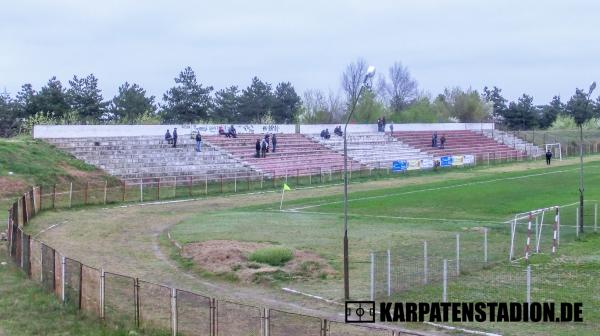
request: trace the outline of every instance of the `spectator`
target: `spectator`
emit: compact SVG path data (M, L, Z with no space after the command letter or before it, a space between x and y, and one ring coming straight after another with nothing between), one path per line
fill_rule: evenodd
M261 143L261 157L264 158L266 157L266 153L268 148L268 144L264 138Z
M228 136L225 132L223 127L221 126L219 126L218 133L220 135L225 135L227 138Z
M325 129L325 139L330 139L331 135L330 137L330 133L328 129Z
M272 141L271 139L272 145L272 151L274 154L276 150L277 140L275 132L272 137Z
M545 155L546 159L546 164L549 165L551 164L551 159L553 155L551 151L549 150L548 150Z
M196 135L195 139L196 141L196 148L195 148L197 152L201 152L202 142L201 136L199 131Z
M382 117L382 130L380 131L385 132L386 125L386 121L385 117Z
M440 149L444 149L445 147L446 138L445 135L442 135L440 139Z
M238 138L237 137L237 132L234 126L232 125L231 125L228 131L229 136L228 137Z
M390 131L392 137L393 135L394 129L394 125L392 120L390 123Z
M379 119L378 117L377 122L378 132L381 132L382 124L380 117Z
M341 137L342 135L343 137L343 131L342 133L341 127L339 124L334 130L334 134L336 134L336 135Z
M173 139L170 133L169 129L168 129L165 135L165 140L166 140L168 144L172 144Z
M256 150L256 154L255 156L256 158L260 158L261 157L260 153L261 149L261 143L260 139L257 138L255 146Z
M177 134L177 128L174 128L173 135L173 148L176 148L177 144L178 135Z
M431 145L433 147L437 147L437 132L434 132L432 136Z

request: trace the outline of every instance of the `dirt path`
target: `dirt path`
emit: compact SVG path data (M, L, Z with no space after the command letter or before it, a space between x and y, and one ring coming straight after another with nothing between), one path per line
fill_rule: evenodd
M240 194L222 197L144 205L135 204L108 208L90 208L67 211L46 212L33 221L28 231L36 233L56 224L61 224L40 234L39 238L64 254L91 266L101 267L108 271L128 275L178 288L205 294L209 296L333 319L340 319L340 313L344 311L340 306L285 292L278 289L227 282L199 277L181 270L169 256L169 250L158 240L166 230L189 217L203 212L223 210L243 206L279 202L279 192L267 192L247 195ZM511 171L523 171L542 167L542 161L476 170L457 170L442 174L393 179L354 184L350 187L351 191L369 190L427 183L451 179L462 179ZM335 186L295 190L286 195L287 201L311 197L341 194L343 186ZM553 167L576 163L576 160L557 162Z

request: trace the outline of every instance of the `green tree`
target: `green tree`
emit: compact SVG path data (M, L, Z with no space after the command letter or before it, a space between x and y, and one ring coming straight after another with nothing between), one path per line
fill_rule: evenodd
M5 92L0 93L0 137L8 137L13 135L17 133L19 122L18 117L18 113L17 104L13 100L8 92L4 91Z
M385 116L387 119L388 111L383 103L377 100L377 98L374 92L368 89L365 89L360 97L353 116L352 117L352 122L361 123L375 123L377 119Z
M256 77L254 77L250 86L242 91L242 94L240 98L240 117L247 122L261 122L266 116L271 114L274 98L271 88L271 85L262 81Z
M21 87L21 91L17 93L15 102L17 105L18 113L18 117L22 118L26 118L35 114L41 110L38 103L38 99L37 94L33 88L31 84L25 84Z
M539 113L538 108L533 103L533 97L526 94L523 94L518 100L517 102L511 102L504 116L504 123L511 129L515 129L526 130L531 129L537 126Z
M110 114L112 118L122 123L134 123L140 119L143 115L153 115L156 113L155 98L154 96L146 96L146 90L145 90L136 84L131 85L127 82L126 82L118 88L118 94L112 100L109 109Z
M483 97L485 101L492 103L492 116L497 120L502 120L507 109L507 101L501 94L502 90L495 86L491 90L486 86L483 90Z
M544 105L539 107L540 115L538 119L538 126L542 129L547 129L552 126L552 125L556 120L558 116L564 113L564 105L561 101L559 96L554 96L552 100L548 105Z
M297 94L291 83L287 82L282 82L277 85L274 94L274 101L272 109L272 116L277 123L290 123L295 121L299 113L300 108L302 105L302 100Z
M204 87L200 84L198 84L196 76L191 67L186 67L174 80L177 85L168 90L163 96L163 100L166 105L161 105L162 109L162 117L165 122L179 122L192 123L203 119L207 119L209 110L212 105L210 94L214 88L211 86Z
M52 113L56 118L61 118L69 112L70 108L66 92L61 83L56 77L52 77L44 87L39 92L35 97L36 105L39 111L36 112Z
M491 106L483 99L481 97L478 92L470 89L464 91L457 87L450 89L445 89L442 100L446 106L450 117L461 122L481 122L487 119L492 111L491 110Z
M592 119L596 114L596 108L594 102L590 102L588 98L588 94L581 90L577 88L575 93L570 99L567 103L564 109L564 114L572 118L575 122L578 127L583 127L584 124Z
M103 102L103 98L101 91L98 87L98 79L92 74L91 74L84 78L79 78L75 75L69 82L70 87L67 91L67 95L72 108L77 114L80 120L88 122L95 122L101 120L105 113L108 102Z
M231 123L243 122L240 116L240 92L237 86L233 86L223 89L222 89L215 93L214 104L211 114L212 121Z

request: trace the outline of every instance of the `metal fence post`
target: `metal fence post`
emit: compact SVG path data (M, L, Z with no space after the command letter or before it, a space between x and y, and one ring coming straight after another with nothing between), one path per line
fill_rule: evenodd
M52 209L56 208L55 207L56 197L56 184L53 185L52 200Z
M126 182L124 181L122 181L122 202L125 202L126 184Z
M73 207L72 206L72 196L73 188L73 184L71 181L70 185L69 194L69 208Z
M387 251L387 292L389 298L391 295L391 252L389 248Z
M460 234L456 234L456 274L457 276L460 275Z
M89 185L89 181L87 181L85 185L84 194L84 205L87 205L88 201Z
M426 284L427 284L428 280L428 252L427 241L424 241L423 244L424 267L423 268L424 273L423 276L423 283Z
M531 303L531 265L527 265L526 272L526 285L527 289L526 296L526 301L527 303Z
M262 328L262 335L269 336L270 332L270 309L266 308L263 308L261 312L261 313L264 317L263 319L263 323L261 324Z
M61 299L62 303L65 303L65 286L66 264L66 260L64 256L61 256Z
M140 202L143 202L143 181L144 180L140 179Z
M160 200L160 192L161 180L159 176L157 179L157 199Z
M135 316L135 323L137 328L139 328L141 323L140 322L140 298L139 291L140 287L139 284L139 280L138 278L134 278L134 296Z
M103 320L105 317L105 273L104 269L101 269L100 274L100 284L99 288L100 294L100 316Z
M370 288L370 300L373 301L374 301L375 289L375 255L372 251L370 257L371 258L370 277L371 281Z
M175 288L171 288L171 310L172 334L173 336L177 336L178 330L178 326L177 305L177 291Z
M103 202L106 206L107 200L107 187L108 181L106 180L105 179L104 192Z
M447 267L448 269L447 259L444 259L443 262L443 285L442 302L446 302L447 300Z
M596 202L594 205L594 232L597 232L597 223L598 205Z
M575 229L576 233L576 237L579 238L580 216L579 209L581 208L577 208L576 211L576 225Z
M487 266L488 260L488 228L484 228L484 262Z
M237 172L235 172L234 175L234 193L237 193Z

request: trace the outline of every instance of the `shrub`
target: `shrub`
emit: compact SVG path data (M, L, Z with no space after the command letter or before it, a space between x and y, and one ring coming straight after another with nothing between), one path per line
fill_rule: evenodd
M267 264L273 266L282 266L293 258L293 253L289 248L277 247L268 247L257 250L250 254L249 259L251 261Z

